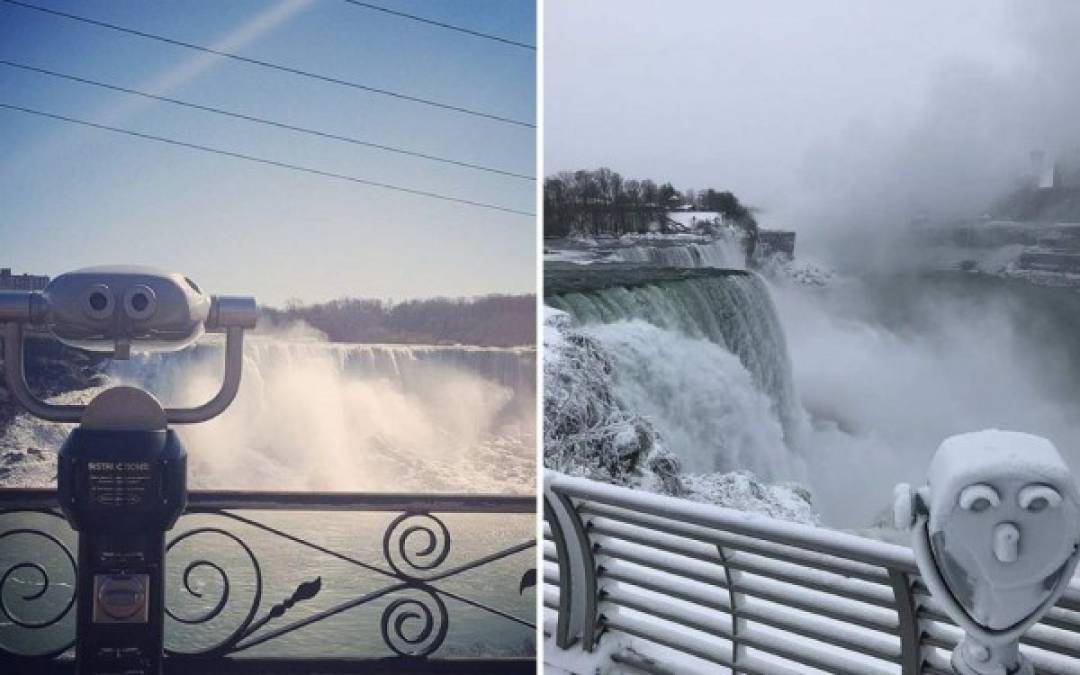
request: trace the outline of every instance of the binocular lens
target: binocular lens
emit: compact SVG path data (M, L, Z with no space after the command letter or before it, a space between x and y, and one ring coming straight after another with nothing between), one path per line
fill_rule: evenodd
M157 304L156 294L150 286L139 284L128 289L124 295L124 303L125 311L129 318L138 321L146 321L155 315Z
M142 312L149 306L149 300L145 294L140 292L133 295L130 302L133 309L134 309L138 312Z
M101 291L94 291L89 297L89 303L92 308L97 311L103 311L108 305L108 299Z

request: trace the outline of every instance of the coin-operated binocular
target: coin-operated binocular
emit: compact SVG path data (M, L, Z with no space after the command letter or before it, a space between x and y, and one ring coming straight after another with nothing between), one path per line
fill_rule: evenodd
M207 421L225 410L237 393L241 377L243 332L256 324L256 306L253 298L209 296L187 277L142 267L95 267L56 276L41 292L0 292L0 324L4 329L4 369L11 396L34 415L48 421L77 423L58 453L58 494L61 508L78 535L76 668L78 673L161 673L163 660L164 580L164 536L186 507L186 451L169 425ZM128 359L132 350L176 351L196 341L205 331L226 333L225 373L220 391L209 402L194 408L164 408L153 395L136 387L120 386L103 390L88 405L59 405L40 400L29 391L24 374L24 329L28 326L44 329L67 345L82 350L112 353L113 358Z
M927 485L914 491L904 483L895 488L895 516L898 527L913 527L913 547L919 570L935 601L964 632L964 637L952 654L952 668L960 675L1032 675L1033 667L1017 648L1021 635L1056 603L1068 586L1080 558L1080 490L1054 446L1044 438L1017 432L987 430L950 437L940 445L930 465Z

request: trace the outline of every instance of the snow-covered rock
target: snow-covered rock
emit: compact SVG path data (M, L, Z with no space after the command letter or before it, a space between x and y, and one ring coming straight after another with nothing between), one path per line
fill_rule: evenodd
M782 255L773 255L759 262L759 271L772 281L778 283L817 287L829 286L835 280L836 274L832 269L825 265L814 261L800 258L792 258Z

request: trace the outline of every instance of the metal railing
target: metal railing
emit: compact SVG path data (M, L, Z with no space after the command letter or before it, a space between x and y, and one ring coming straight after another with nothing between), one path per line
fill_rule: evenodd
M493 495L191 491L186 512L167 537L168 583L166 587L166 647L168 672L357 672L535 672L535 615L526 593L535 583L535 536L531 518L508 524L505 515L536 513L534 497ZM73 666L75 538L58 510L54 490L0 488L0 672L66 672ZM500 655L488 656L483 647L493 632L510 642ZM332 520L338 536L327 539Z
M677 653L677 659L646 658L640 650L615 650L612 659L641 670L663 673L680 672L673 662L699 664L702 672L715 672L718 665L739 673L781 673L811 670L858 675L885 673L952 675L948 655L962 634L929 594L919 575L911 549L845 533L548 472L545 478L543 564L544 630L558 648L592 651L611 635L621 633L656 646L650 651ZM1021 647L1041 674L1080 675L1080 581L1077 577L1056 606L1022 640Z

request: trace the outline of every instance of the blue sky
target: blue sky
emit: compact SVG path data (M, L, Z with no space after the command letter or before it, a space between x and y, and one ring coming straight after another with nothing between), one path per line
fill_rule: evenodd
M0 265L50 275L92 264L138 262L183 271L213 293L255 294L261 302L279 304L291 298L315 301L344 296L404 298L535 290L535 221L529 217L478 209L155 143L0 109ZM36 4L289 66L531 122L535 116L535 52L385 15L334 0L183 0L172 2L31 0ZM248 65L0 3L0 58L202 104L530 175L535 173L535 130L462 115ZM363 178L535 212L535 185L528 181L468 170L261 126L0 66L0 102ZM530 0L380 0L378 4L535 45L535 3Z

